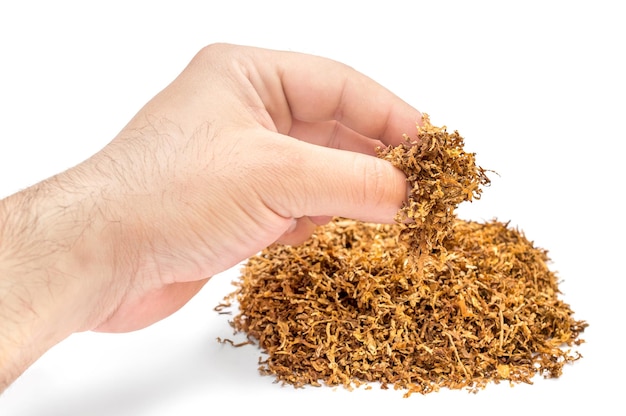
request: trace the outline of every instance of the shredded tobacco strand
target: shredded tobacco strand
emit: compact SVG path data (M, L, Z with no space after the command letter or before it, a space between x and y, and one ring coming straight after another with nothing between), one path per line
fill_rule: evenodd
M339 218L318 229L311 239L299 246L273 245L247 261L237 286L218 310L237 302L239 310L231 322L236 332L246 332L249 341L256 341L267 357L260 364L260 372L292 386L343 386L349 389L365 384L378 383L383 388L405 389L405 397L416 392L424 394L444 388L478 391L491 382L532 383L533 376L560 377L564 365L577 360L582 356L571 348L584 342L579 337L588 323L575 319L569 305L560 300L556 274L549 269L547 251L536 246L519 230L495 219L484 223L461 220L454 215L454 208L461 202L479 198L482 186L489 183L484 170L476 166L473 154L464 152L461 136L430 125L427 115L416 140L382 150L378 154L406 172L411 188L409 203L398 213L396 224L386 225L364 223Z
M456 130L450 134L445 127L432 126L428 114L423 114L422 126L418 126L417 138L412 141L408 135L404 135L404 142L397 146L391 146L378 150L379 157L389 161L404 172L410 187L408 203L397 213L396 222L402 226L400 238L417 250L418 262L421 265L432 250L440 248L444 238L450 234L455 218L454 210L462 202L481 198L482 186L490 183L485 170L475 164L475 154L464 151L464 140Z

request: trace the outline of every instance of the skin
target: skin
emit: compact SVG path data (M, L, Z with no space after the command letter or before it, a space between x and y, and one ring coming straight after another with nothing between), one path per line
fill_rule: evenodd
M376 222L390 223L406 198L406 178L399 170L375 156L375 147L399 143L405 133L412 134L422 114L373 80L343 64L315 56L216 43L201 50L174 81L145 105L109 144L81 164L0 201L0 391L4 390L47 350L75 332L90 330L114 332L138 330L172 314L198 292L210 277L233 266L276 241L295 245L307 239L317 226L336 216Z

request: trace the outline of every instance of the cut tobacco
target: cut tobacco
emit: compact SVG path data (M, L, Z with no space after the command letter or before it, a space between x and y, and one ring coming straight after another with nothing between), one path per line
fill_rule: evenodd
M379 150L379 157L389 161L405 173L410 189L408 202L397 214L396 221L402 228L400 237L415 250L420 267L433 250L440 248L443 241L451 232L455 217L454 211L461 202L480 198L482 186L490 183L485 170L475 164L475 154L464 151L464 140L456 130L451 134L444 128L431 125L429 116L425 113L415 141L405 134L404 141L400 145Z
M339 218L318 229L309 241L299 246L272 245L246 262L236 290L227 297L225 306L235 299L239 310L231 322L236 331L246 333L249 340L254 340L266 355L259 370L295 387L324 385L351 388L369 383L406 390L405 397L415 392L428 393L442 388L479 390L491 382L530 383L537 373L547 377L560 377L564 365L581 357L573 348L588 323L575 319L569 305L560 300L556 274L549 269L547 251L534 246L520 230L497 220L482 223L457 219L454 213L457 204L480 197L481 186L489 183L484 170L476 166L473 154L464 152L462 136L431 125L426 115L414 142L407 138L401 145L380 150L379 155L404 171L412 188L409 200L392 225L369 224Z

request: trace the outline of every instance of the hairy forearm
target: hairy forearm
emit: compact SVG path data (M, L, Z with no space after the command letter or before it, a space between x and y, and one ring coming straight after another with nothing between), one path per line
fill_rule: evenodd
M0 391L4 390L36 360L49 349L75 331L87 329L89 317L77 312L90 300L91 287L98 289L97 279L93 279L94 263L90 257L89 248L92 244L90 215L86 207L87 193L64 189L58 185L58 178L51 179L0 201Z
M42 344L35 339L41 330L37 329L38 313L34 298L41 289L42 279L34 278L36 266L28 261L32 251L38 251L29 241L37 232L38 225L32 222L33 213L28 200L32 200L33 192L25 191L20 194L12 196L0 202L0 391L4 390L33 360L36 354L33 348Z
M28 276L18 271L4 258L0 265L0 393L5 389L35 360L55 343L55 333L47 333L46 321L39 310L41 306L37 302L37 293L45 290L42 284L32 280Z

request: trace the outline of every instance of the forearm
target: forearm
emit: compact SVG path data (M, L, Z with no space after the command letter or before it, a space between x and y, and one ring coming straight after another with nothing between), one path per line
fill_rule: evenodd
M85 303L91 301L88 279L92 262L85 259L84 255L89 246L87 230L90 224L81 216L85 213L84 197L75 192L64 191L57 186L54 178L0 201L0 392L6 388L36 360L49 349L75 331L83 329L88 318L78 312Z
M0 392L2 392L38 358L63 337L48 325L49 323L38 309L42 309L37 299L39 294L45 291L43 284L37 283L38 277L33 281L29 277L20 273L14 273L15 270L3 262L0 266Z

